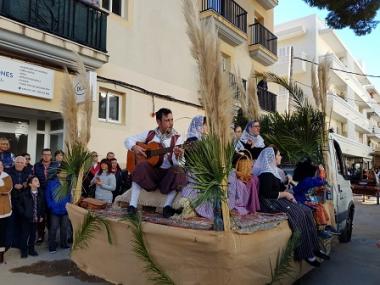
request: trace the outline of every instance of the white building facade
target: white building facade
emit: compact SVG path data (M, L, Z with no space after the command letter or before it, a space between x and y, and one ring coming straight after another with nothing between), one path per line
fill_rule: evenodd
M293 57L292 80L302 88L309 99L313 103L311 85L311 65L310 61L318 63L326 59L331 62L331 68L329 72L330 81L327 101L328 113L327 121L339 136L342 150L346 157L348 167L357 162L364 162L364 168L372 168L373 154L380 141L380 132L378 126L380 119L379 93L366 76L349 73L365 74L365 70L361 63L351 55L350 51L333 30L328 28L315 14L306 17L286 22L275 27L275 32L278 37L278 62L272 66L272 71L281 76L290 77L291 47L293 47ZM288 111L289 99L285 91L279 88L278 99L279 112Z

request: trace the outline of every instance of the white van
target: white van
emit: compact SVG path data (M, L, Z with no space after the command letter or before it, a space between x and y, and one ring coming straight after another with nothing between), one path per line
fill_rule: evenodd
M331 156L332 164L332 168L335 169L336 179L335 178L336 183L331 183L334 204L335 216L337 225L337 229L341 234L339 238L341 242L349 242L351 239L353 224L353 220L354 216L355 208L351 186L350 180L348 178L343 159L342 151L335 134L330 132L329 137L329 149Z

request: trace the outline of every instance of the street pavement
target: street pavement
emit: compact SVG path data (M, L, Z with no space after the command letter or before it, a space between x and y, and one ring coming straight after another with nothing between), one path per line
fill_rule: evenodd
M360 197L355 197L355 201L356 209L354 221L354 229L351 243L341 244L337 243L333 248L331 254L331 260L323 263L320 267L313 270L296 282L299 285L338 285L342 284L347 285L376 285L380 284L380 248L376 248L376 241L380 239L380 205L376 205L374 197L363 203ZM37 257L29 257L26 259L21 259L17 250L13 249L6 253L6 264L0 265L0 284L9 285L19 285L23 284L34 285L75 285L96 284L103 285L110 284L105 282L83 281L71 276L68 277L63 275L73 275L69 272L60 276L47 277L42 275L19 273L12 273L10 269L32 264L40 260L49 261L69 259L70 250L60 250L55 254L49 254L46 243L35 248L41 254Z

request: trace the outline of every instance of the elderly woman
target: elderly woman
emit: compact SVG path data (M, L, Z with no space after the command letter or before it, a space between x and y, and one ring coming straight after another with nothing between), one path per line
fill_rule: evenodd
M295 250L295 257L298 261L303 259L313 266L321 266L315 257L319 257L325 259L330 259L327 255L320 250L317 235L316 226L314 222L311 209L306 206L297 203L294 197L291 193L287 192L278 170L278 165L280 165L282 157L279 151L276 147L272 146L264 149L260 154L254 165L253 174L259 177L259 190L260 202L262 210L268 212L286 212L289 224L293 232L299 231L301 241L299 246Z
M6 242L7 229L9 218L12 214L11 195L12 185L13 185L11 177L4 171L4 166L2 161L0 161L0 265L4 260L4 254L6 250L9 246Z
M253 159L256 159L259 155L263 148L265 148L264 140L260 135L260 122L256 120L255 120L248 122L248 123L245 128L241 137L240 140L246 150L248 150L251 154Z

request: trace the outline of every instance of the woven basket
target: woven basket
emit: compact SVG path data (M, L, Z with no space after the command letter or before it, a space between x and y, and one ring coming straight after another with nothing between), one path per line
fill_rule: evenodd
M246 183L251 179L252 175L252 171L253 163L251 154L249 152L249 156L245 153L241 155L241 157L237 160L236 165L236 172L237 178Z

